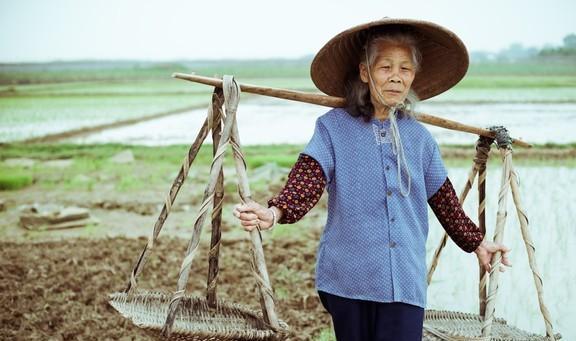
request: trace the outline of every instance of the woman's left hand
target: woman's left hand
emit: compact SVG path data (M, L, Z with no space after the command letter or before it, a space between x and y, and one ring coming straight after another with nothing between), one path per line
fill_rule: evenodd
M493 256L496 252L501 251L501 264L508 266L512 266L506 254L511 250L502 244L483 240L475 251L480 264L481 264L488 273L491 269L491 261ZM505 272L505 267L499 267L500 272Z

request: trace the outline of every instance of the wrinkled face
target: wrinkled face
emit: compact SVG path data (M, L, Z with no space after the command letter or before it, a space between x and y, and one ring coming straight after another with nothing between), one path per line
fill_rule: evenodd
M371 75L374 83L372 87L368 75L368 69L364 63L360 63L360 77L363 82L369 84L372 103L376 109L381 108L383 104L388 107L396 105L403 102L408 94L416 73L416 67L412 58L412 54L409 47L402 45L381 44L377 46L376 57L373 64L370 67Z

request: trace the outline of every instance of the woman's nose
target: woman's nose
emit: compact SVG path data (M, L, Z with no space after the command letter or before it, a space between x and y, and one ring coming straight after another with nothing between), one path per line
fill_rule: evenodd
M393 68L392 73L389 78L389 81L393 83L401 83L402 81L402 80L399 74L399 69Z

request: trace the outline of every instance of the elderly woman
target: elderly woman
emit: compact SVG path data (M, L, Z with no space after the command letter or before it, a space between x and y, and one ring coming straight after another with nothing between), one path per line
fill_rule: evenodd
M312 62L311 76L318 88L327 94L347 98L346 107L332 109L317 119L314 134L291 171L284 189L265 206L255 203L236 206L233 212L245 230L272 228L276 223L294 223L303 217L318 201L325 187L328 193L328 216L318 250L316 272L316 285L322 304L331 315L337 340L421 340L426 298L426 242L428 231L427 203L454 242L466 252L475 252L480 263L489 271L491 256L497 251L503 251L502 264L510 265L506 256L507 248L503 245L483 240L482 232L464 213L449 179L437 144L427 129L414 118L413 108L418 98L427 99L451 88L465 75L468 65L468 55L461 40L450 31L433 23L411 20L385 18L346 30L333 38L321 49Z

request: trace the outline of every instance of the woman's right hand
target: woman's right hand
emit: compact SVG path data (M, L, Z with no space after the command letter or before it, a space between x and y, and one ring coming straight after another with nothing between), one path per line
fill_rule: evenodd
M247 231L251 231L258 226L262 230L270 229L274 223L274 216L272 212L272 208L268 208L261 205L255 202L251 202L247 204L239 204L234 207L233 211L233 215L240 220L243 228Z

